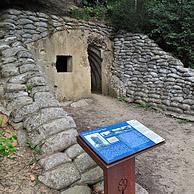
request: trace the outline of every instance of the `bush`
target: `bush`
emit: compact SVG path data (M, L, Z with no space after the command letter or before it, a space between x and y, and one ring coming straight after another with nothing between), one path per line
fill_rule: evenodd
M173 53L177 57L184 63L185 67L189 67L194 68L194 9L194 0L155 0L149 0L151 1L143 0L122 0L118 1L114 1L112 5L110 16L111 23L119 29L124 29L131 32L138 32L147 34L151 39L155 40L158 45L166 51Z
M144 0L138 1L140 3L136 4L135 2L137 1L132 0L121 0L119 1L113 1L111 4L111 8L109 12L109 17L112 24L113 25L118 29L123 29L132 32L142 32L145 20L145 7L144 5L146 1Z
M91 20L95 21L98 20L102 21L106 20L107 16L106 15L108 11L106 10L108 10L107 6L102 5L98 4L100 5L94 6L85 7L81 9L77 9L73 10L70 12L70 16L75 18L78 19L87 20Z
M184 63L185 67L189 67L194 68L194 23L193 25L194 17L194 0L126 0L108 0L110 1L85 0L85 5L88 5L82 9L72 11L71 16L78 18L76 19L96 20L100 20L110 24L114 26L117 30L122 29L132 32L138 32L147 34L150 38L156 41L156 43L166 51L173 53L177 57Z
M194 23L193 25L194 17L194 0L186 0L182 1L172 0L171 1L165 0L157 1L159 0L152 0L146 5L147 15L147 23L144 27L144 32L146 33L153 39L166 51L173 53L177 57L184 63L185 67L189 67L194 68Z
M16 135L15 132L11 131L8 131L0 130L0 157L3 156L8 156L13 153L17 151L16 150L14 143L15 143L17 138L16 139Z

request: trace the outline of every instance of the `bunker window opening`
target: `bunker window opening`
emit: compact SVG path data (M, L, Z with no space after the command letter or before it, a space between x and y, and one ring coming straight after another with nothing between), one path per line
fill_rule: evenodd
M61 55L57 55L56 62L56 66L57 72L72 72L72 56Z

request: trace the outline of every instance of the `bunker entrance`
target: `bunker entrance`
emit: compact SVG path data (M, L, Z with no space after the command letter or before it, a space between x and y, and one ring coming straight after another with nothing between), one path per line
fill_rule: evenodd
M94 93L102 93L102 70L101 65L102 63L101 52L100 48L97 47L93 45L89 45L88 48L88 57L90 65L91 71L91 91Z

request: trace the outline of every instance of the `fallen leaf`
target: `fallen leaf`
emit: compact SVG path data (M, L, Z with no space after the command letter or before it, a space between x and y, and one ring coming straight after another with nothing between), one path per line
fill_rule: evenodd
M32 182L36 180L36 177L34 175L30 174L30 179Z
M13 141L15 142L12 142L12 144L15 148L17 145L17 141Z
M12 136L12 134L8 132L7 131L4 135L4 137L9 138L13 137Z

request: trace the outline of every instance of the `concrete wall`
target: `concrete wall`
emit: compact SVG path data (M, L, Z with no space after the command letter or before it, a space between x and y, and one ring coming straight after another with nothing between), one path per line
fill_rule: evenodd
M139 34L133 34L122 32L116 35L114 41L114 61L112 71L113 76L112 77L111 84L113 89L117 95L124 96L138 102L145 102L166 111L170 111L183 114L194 115L194 70L192 69L184 68L182 63L171 55L165 52L160 48L151 40L147 36Z
M42 71L47 79L50 87L55 94L59 100L69 100L82 98L91 97L91 68L89 63L87 49L89 44L93 43L96 44L96 39L99 40L103 38L95 33L91 34L88 30L83 31L78 29L75 30L67 31L60 31L55 33L50 36L33 43L28 44L29 49L31 50L35 57L37 64L41 67ZM112 62L112 42L106 38L106 47L99 49L101 50L102 64L101 63L102 69L101 71L102 75L102 94L108 94L108 90L110 74L110 69ZM56 55L68 55L72 56L72 72L57 72L56 67Z
M75 30L70 33L66 31L57 32L49 37L34 43L30 47L33 52L36 59L38 65L40 66L46 77L50 87L55 93L58 99L61 100L68 99L68 100L77 98L86 97L90 97L91 93L90 67L87 56L87 38L85 33L80 30ZM56 55L68 55L72 56L72 72L57 72L56 65Z

